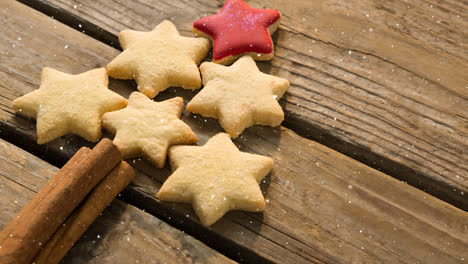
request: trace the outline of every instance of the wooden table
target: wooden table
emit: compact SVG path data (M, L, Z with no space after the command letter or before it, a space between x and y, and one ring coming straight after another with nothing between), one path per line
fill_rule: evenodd
M136 178L89 229L66 257L65 263L197 262L300 263L382 263L464 263L468 261L468 103L468 5L462 1L400 1L284 0L265 1L251 0L249 4L255 7L278 9L283 15L278 32L274 34L275 56L272 61L257 63L262 71L289 79L292 87L280 102L287 115L282 127L274 128L256 126L248 129L235 142L242 151L272 156L276 166L261 186L268 201L264 213L231 212L210 228L201 226L189 205L166 203L155 198L155 194L170 173L170 168L156 169L143 159L129 161L137 172ZM126 28L148 31L164 19L171 19L185 36L191 36L191 23L200 17L216 13L224 1L200 0L196 1L142 0L131 1L53 0L4 0L0 7L0 229L5 225L47 181L80 147L94 145L73 135L66 136L44 145L36 145L35 121L15 115L11 108L11 101L38 88L42 68L47 66L71 73L78 73L105 65L120 52L116 35ZM216 121L185 112L182 119L190 125L203 144L213 135L222 130ZM110 80L110 88L126 97L136 88L133 81ZM171 88L154 98L158 101L180 95L188 102L197 92Z

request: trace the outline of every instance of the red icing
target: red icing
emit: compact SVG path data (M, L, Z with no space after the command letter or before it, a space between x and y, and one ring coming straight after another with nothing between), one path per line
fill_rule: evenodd
M255 9L240 0L227 0L220 12L214 15L202 18L194 22L193 27L198 30L212 37L214 41L213 48L213 56L214 60L219 60L228 56L237 55L244 53L251 52L266 54L273 52L273 44L269 33L267 29L270 25L274 24L280 17L280 12L270 9Z

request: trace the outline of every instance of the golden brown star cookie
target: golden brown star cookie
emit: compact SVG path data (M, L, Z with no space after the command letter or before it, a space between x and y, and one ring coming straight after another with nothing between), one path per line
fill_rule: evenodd
M200 68L203 77L204 87L187 105L187 110L191 112L199 114L205 117L210 117L218 119L225 131L235 138L246 128L255 124L270 126L278 126L284 118L284 114L277 100L282 97L289 87L289 81L285 79L262 73L257 67L253 59L249 56L243 56L231 66L228 67L213 63L207 62L203 63Z
M50 141L69 133L76 134L90 141L97 141L101 136L101 118L104 113L121 109L127 105L127 100L116 93L108 89L108 77L104 68L95 69L78 75L72 75L45 67L42 72L40 88L34 91L14 100L12 104L13 109L23 115L37 119L37 141L39 145Z
M147 96L151 98L155 97L159 92L164 90L171 86L180 86L186 89L199 89L201 86L201 79L197 65L207 54L210 48L210 43L207 39L201 38L193 38L181 36L172 22L165 20L149 32L143 32L128 30L120 31L119 38L121 46L125 50L107 65L108 74L112 77L119 79L135 79L138 84L138 90Z
M273 160L268 157L242 152L238 150L231 140L229 135L225 133L219 133L213 137L203 146L174 146L169 149L169 156L173 173L164 183L156 197L164 201L192 203L195 212L199 217L203 225L208 226L214 223L230 210L242 210L256 212L262 211L265 205L265 201L259 186L260 181L268 174L273 167Z
M114 143L119 149L125 159L137 157L141 155L150 160L156 166L160 168L164 166L167 154L167 150L170 145L177 144L189 144L196 143L198 139L189 126L179 119L184 105L182 97L177 97L161 102L154 102L141 93L135 92L130 95L128 106L124 109L103 115L103 127L115 135Z

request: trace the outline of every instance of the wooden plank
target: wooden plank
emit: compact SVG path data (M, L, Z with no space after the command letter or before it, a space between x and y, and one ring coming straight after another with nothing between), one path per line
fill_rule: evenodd
M332 0L323 1L279 0L265 2L252 0L251 6L276 8L283 13L282 25L274 37L276 48L275 56L271 63L260 63L263 70L290 80L292 87L281 102L286 111L285 125L302 135L317 141L464 209L468 211L468 199L461 194L468 192L468 128L467 123L468 115L467 88L468 56L466 39L468 24L468 7L460 1L354 1ZM107 43L118 46L116 35L122 29L150 30L163 19L171 19L185 35L191 35L191 24L199 17L216 13L222 5L222 1L201 0L195 4L189 1L111 1L36 0L25 2L64 21L69 25Z
M466 250L468 243L467 213L321 145L303 138L284 128L255 127L249 130L235 141L241 150L271 156L275 161L275 168L262 184L268 202L264 214L231 212L209 229L199 225L190 206L160 202L153 197L170 172L168 168L156 169L144 160L135 160L131 163L137 170L136 178L123 195L125 199L153 214L161 217L232 258L252 262L278 261L287 263L322 262L428 262L455 263L468 258ZM26 7L9 2L7 7L0 11L0 19L8 21L0 26L0 47L8 53L0 53L1 67L9 70L1 73L2 113L5 117L0 130L2 135L43 155L45 159L57 163L70 157L84 141L72 136L64 137L42 147L34 144L35 134L33 122L11 114L10 103L14 98L37 88L42 67L46 65L70 72L80 72L90 68L104 65L119 52ZM216 121L202 118L185 112L183 118L197 134L202 144L211 136L220 131ZM111 81L111 88L126 96L135 89L131 82ZM162 101L177 94L189 99L195 92L170 89L156 98Z
M157 218L134 207L115 199L70 251L64 259L64 263L152 263L156 261L163 263L179 263L183 262L206 263L235 263L192 237L170 226ZM15 146L0 139L0 212L0 230L4 227L48 181L59 169Z

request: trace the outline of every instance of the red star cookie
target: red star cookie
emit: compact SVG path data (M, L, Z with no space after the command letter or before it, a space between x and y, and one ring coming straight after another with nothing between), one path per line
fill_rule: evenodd
M209 39L213 40L213 62L226 65L231 63L244 54L249 54L256 60L270 60L273 56L273 43L270 34L273 34L279 25L281 16L278 11L270 9L255 9L240 0L227 0L225 4L219 13L214 15L202 18L194 22L193 27L193 33L197 36L205 37Z

